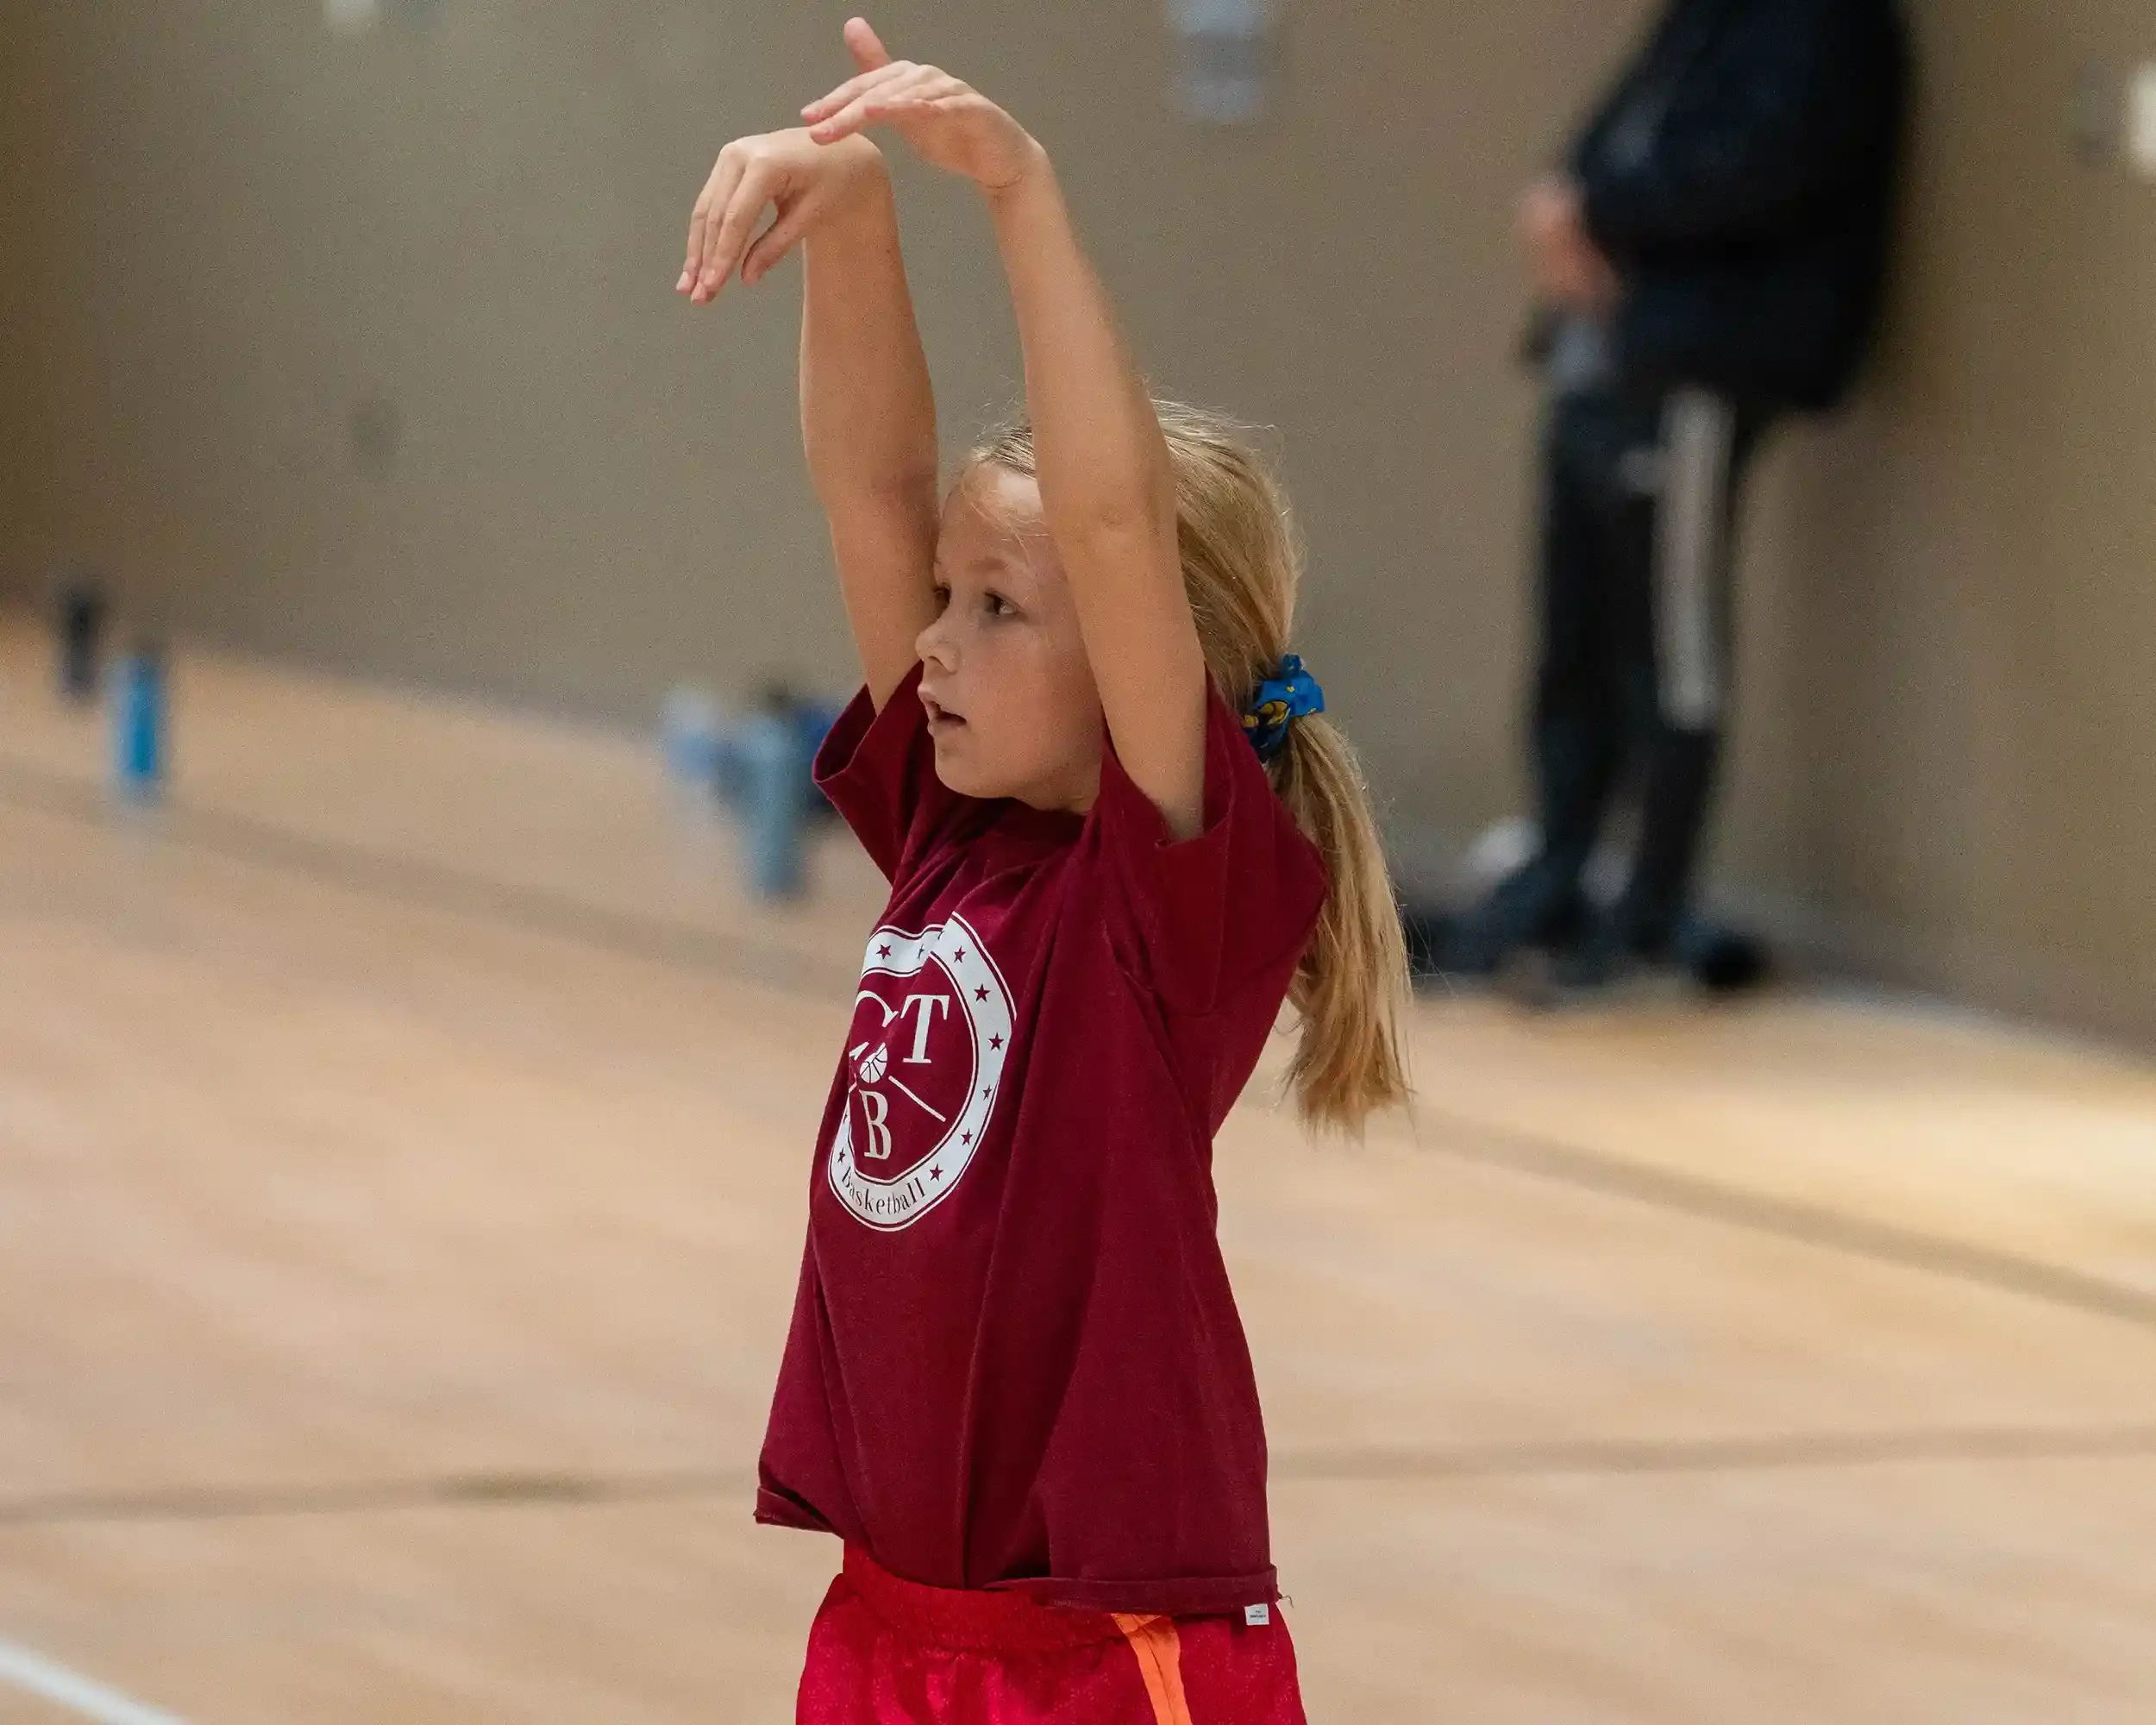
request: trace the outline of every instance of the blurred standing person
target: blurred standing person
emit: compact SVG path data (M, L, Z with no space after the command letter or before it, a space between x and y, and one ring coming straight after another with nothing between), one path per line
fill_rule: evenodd
M1594 985L1634 963L1682 958L1699 933L1686 908L1728 704L1731 547L1739 489L1764 431L1783 412L1831 407L1851 385L1881 298L1909 55L1895 0L1670 0L1643 47L1574 141L1564 167L1535 183L1521 200L1519 229L1539 301L1530 349L1546 373L1538 669L1530 734L1539 813L1539 849L1453 930L1446 968L1487 975L1520 945L1557 946L1559 981ZM1628 884L1607 910L1590 906L1580 884L1609 801L1628 760L1639 775L1639 827Z

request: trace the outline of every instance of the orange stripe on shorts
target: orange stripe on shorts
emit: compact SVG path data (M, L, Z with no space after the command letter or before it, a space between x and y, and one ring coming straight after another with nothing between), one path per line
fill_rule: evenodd
M1138 1662L1158 1725L1193 1725L1183 1690L1180 1662L1180 1637L1173 1618L1163 1615L1115 1614L1114 1621L1128 1641Z

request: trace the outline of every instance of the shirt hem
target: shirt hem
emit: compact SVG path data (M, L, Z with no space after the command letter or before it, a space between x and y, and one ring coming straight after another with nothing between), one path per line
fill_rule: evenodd
M1116 1580L1060 1578L1027 1578L988 1584L987 1590L1019 1594L1040 1604L1115 1613L1189 1617L1232 1614L1253 1604L1269 1604L1280 1599L1276 1569L1269 1568L1242 1577Z
M837 1531L821 1517L799 1503L760 1487L755 1500L754 1520L757 1524L789 1527L806 1531L835 1534Z

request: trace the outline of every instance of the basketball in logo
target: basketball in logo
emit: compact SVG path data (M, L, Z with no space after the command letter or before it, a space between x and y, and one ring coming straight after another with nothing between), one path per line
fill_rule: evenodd
M875 1046L860 1060L857 1070L859 1080L863 1084L873 1085L880 1082L887 1075L890 1061L889 1046L886 1044Z

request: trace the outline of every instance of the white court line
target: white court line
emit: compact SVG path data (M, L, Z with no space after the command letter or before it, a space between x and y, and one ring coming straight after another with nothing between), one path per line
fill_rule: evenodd
M106 1725L185 1725L179 1716L141 1703L19 1646L0 1640L0 1684L9 1684Z

